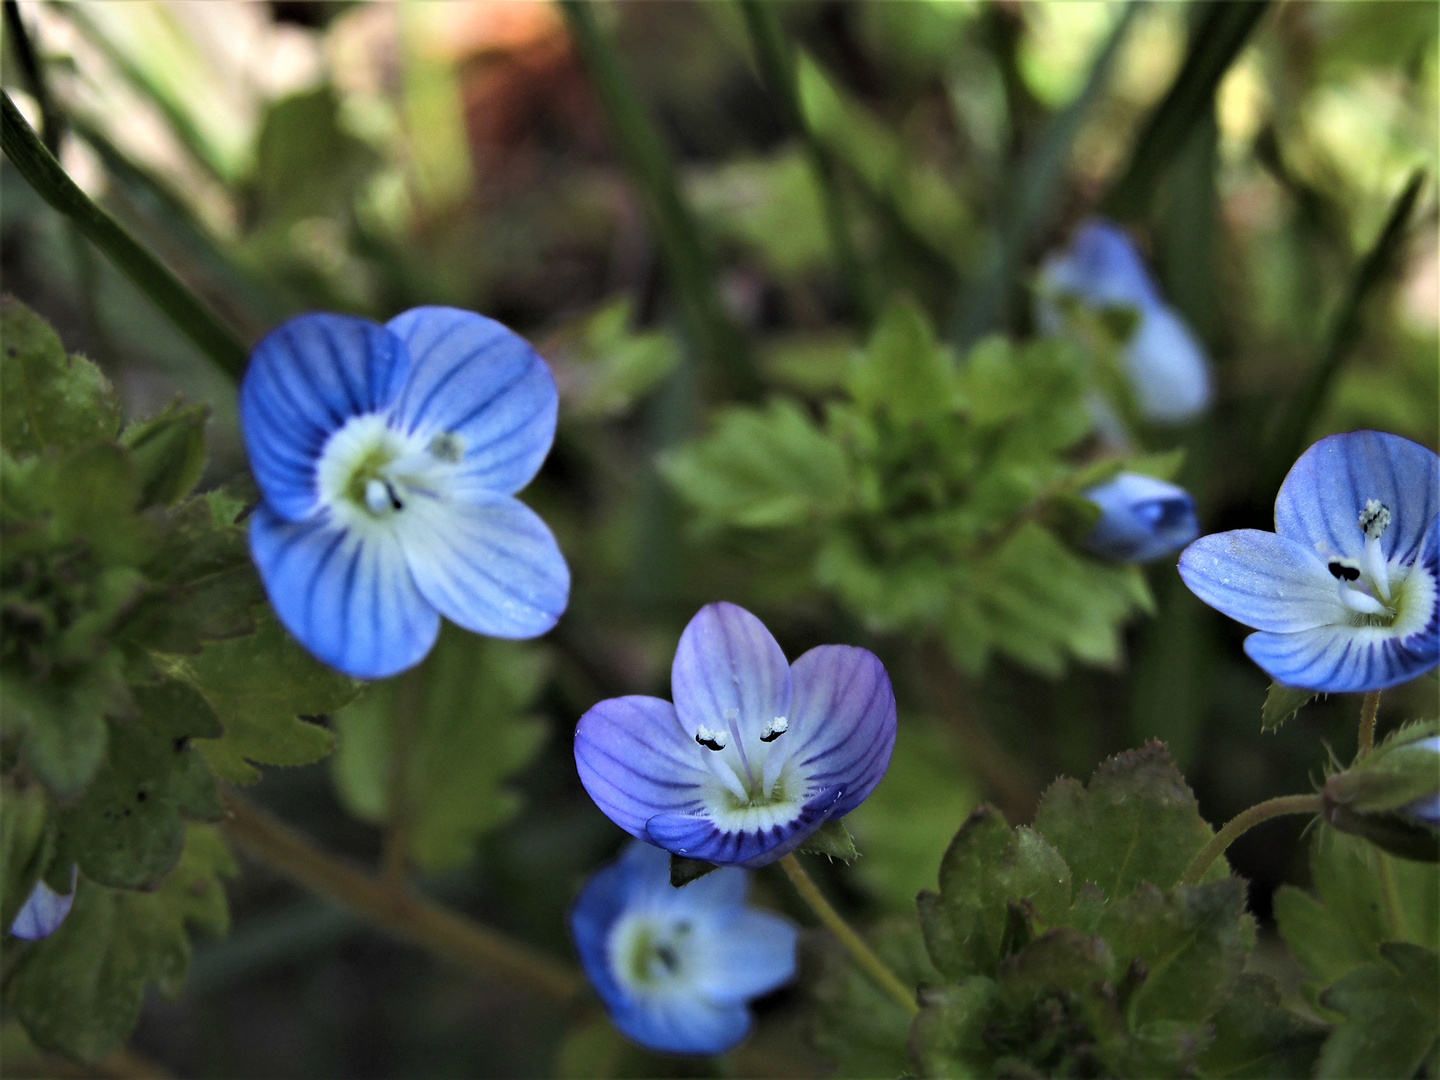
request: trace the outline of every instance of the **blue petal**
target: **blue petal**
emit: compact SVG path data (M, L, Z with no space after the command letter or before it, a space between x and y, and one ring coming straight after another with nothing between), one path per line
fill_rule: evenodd
M463 477L468 489L513 494L525 486L539 470L553 442L559 400L555 383L544 361L526 341L499 323L478 314L447 307L420 307L401 314L387 326L405 342L413 361L412 373L396 406L404 430L425 435L451 432L464 439Z
M76 896L76 874L72 871L70 892L63 895L58 893L42 880L37 882L12 923L8 933L19 939L34 941L48 937L59 929L71 910Z
M648 1048L662 1053L708 1055L719 1054L734 1048L748 1033L752 1019L744 1005L713 1003L699 996L676 996L631 1002L627 1008L612 1011L611 1018L617 1028L630 1039Z
M1249 529L1206 535L1185 549L1179 560L1179 574L1191 591L1205 603L1244 624L1260 630L1284 634L1348 622L1348 613L1338 597L1338 586L1317 556L1294 540L1272 533Z
M863 802L883 778L893 752L897 727L896 704L889 676L877 656L862 648L830 644L812 649L798 659L792 669L794 687L789 730L783 738L796 737L790 755L810 781L824 789L839 789L842 794L827 816L842 817Z
M672 704L657 698L636 695L601 701L582 716L576 730L574 749L577 770L584 788L604 814L632 836L646 837L645 822L659 813L693 814L702 808L701 790L711 775L694 761L697 747L679 722Z
M283 625L318 659L346 674L363 679L383 679L417 664L432 648L439 631L439 615L417 587L400 546L392 536L378 531L362 539L352 532L330 526L328 512L308 522L288 523L262 502L251 519L251 551L272 604Z
M1126 348L1123 360L1138 410L1149 421L1164 424L1181 423L1197 417L1209 407L1212 396L1211 378L1205 352L1189 328L1179 316L1165 305L1154 305L1143 311L1137 328Z
M626 856L597 870L587 881L569 913L569 927L583 970L601 998L611 1010L627 1005L628 996L615 978L610 968L608 939L611 928L629 906L636 877L636 867L627 864L631 852L627 851ZM668 885L668 853L658 852L659 859L665 862Z
M835 814L838 801L843 792L838 789L829 789L812 798L792 821L765 829L734 831L722 830L708 817L677 813L662 813L646 821L645 834L652 842L673 853L726 866L741 866L752 869L772 863L797 849L806 839Z
M1244 643L1246 654L1274 679L1292 687L1330 693L1381 690L1404 683L1438 666L1436 625L1433 619L1426 631L1401 640L1373 627L1331 626L1284 634L1261 632L1250 635Z
M731 731L735 740L758 739L761 726L776 717L788 716L791 697L791 675L782 650L758 618L739 606L723 602L706 605L689 623L681 637L672 666L672 689L676 711L686 731L694 732L699 725Z
M1130 473L1120 473L1111 480L1085 492L1085 497L1099 506L1103 513L1085 542L1086 549L1102 557L1124 561L1141 562L1157 558L1186 545L1198 537L1199 529L1192 498L1184 489L1151 477Z
M797 931L792 923L778 915L754 909L744 909L713 932L713 943L707 943L707 961L699 980L702 991L715 1002L741 1003L769 992L791 980L795 976ZM743 872L722 869L695 883L699 884L728 872L743 877Z
M475 492L465 501L413 498L404 511L411 516L397 533L416 584L427 600L447 618L470 631L501 638L532 638L553 628L567 605L570 582L569 569L548 526L531 510L512 496Z
M1070 248L1062 255L1049 261L1043 271L1049 286L1055 292L1074 295L1084 302L1097 307L1116 306L1146 307L1160 302L1160 296L1133 241L1121 228L1107 221L1096 219L1082 224L1073 235Z
M1392 522L1379 541L1386 558L1408 564L1414 559L1427 529L1440 511L1440 460L1435 453L1408 439L1382 432L1359 431L1329 436L1312 445L1295 463L1278 492L1275 511L1276 531L1313 550L1320 544L1325 553L1359 559L1364 549L1365 536L1357 521L1368 500L1378 499L1392 510Z
M383 327L358 317L309 313L290 320L265 337L254 349L240 389L240 417L246 448L259 487L270 507L286 520L298 521L312 512L316 501L315 467L328 437L353 416L384 410L399 390L409 370L409 358L401 341Z

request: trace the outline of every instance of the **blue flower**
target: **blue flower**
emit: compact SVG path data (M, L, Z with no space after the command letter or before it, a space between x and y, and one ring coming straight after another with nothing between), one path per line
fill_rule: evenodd
M870 794L888 767L896 734L896 709L890 681L881 662L866 649L827 645L810 650L789 667L777 643L757 618L731 603L703 607L683 632L672 667L673 703L644 695L602 700L580 719L575 738L575 759L582 783L602 811L628 833L677 854L714 863L756 867L770 863L791 852L827 821L850 812Z
M1411 679L1440 664L1440 596L1437 592L1437 507L1440 503L1440 459L1430 450L1393 434L1363 431L1326 437L1308 449L1293 466L1277 495L1274 533L1246 529L1202 537L1181 555L1178 571L1191 590L1206 603L1258 631L1245 640L1245 652L1274 679L1285 685L1322 692L1379 690Z
M1065 316L1055 299L1064 297L1091 309L1130 308L1137 314L1138 321L1121 359L1138 409L1144 419L1161 424L1182 423L1202 414L1210 405L1212 389L1208 363L1203 349L1181 317L1164 302L1129 236L1114 224L1098 219L1081 224L1074 234L1069 249L1051 256L1041 266L1036 311L1037 322L1045 333L1053 335L1064 331Z
M1102 515L1085 541L1085 546L1094 554L1119 561L1142 562L1158 558L1187 545L1200 534L1192 497L1184 489L1149 476L1122 471L1111 480L1085 491L1085 497L1100 507Z
M1433 760L1430 766L1436 781L1436 790L1429 794L1413 801L1401 809L1401 813L1422 824L1434 829L1440 829L1440 734L1412 743L1410 747L1429 756Z
M512 496L536 474L553 441L557 410L556 386L543 361L526 342L493 320L457 309L424 306L404 313L383 326L351 316L312 313L292 319L266 337L255 349L241 389L241 418L247 450L263 499L251 521L251 547L272 604L284 625L320 660L352 676L378 680L419 663L437 638L441 615L471 631L506 638L534 637L552 628L568 602L569 572L552 534L538 516Z
M678 889L670 885L668 854L638 840L630 844L619 860L600 869L587 882L570 913L570 930L586 974L604 1002L616 1027L629 1038L651 1049L667 1053L714 1054L728 1050L744 1038L752 1024L746 1002L788 983L795 973L796 927L780 916L745 905L748 873L736 868L721 869Z
M8 932L16 938L33 941L48 937L57 930L67 917L74 903L79 867L72 868L70 891L66 894L59 894L43 880L37 881L30 894L12 922Z

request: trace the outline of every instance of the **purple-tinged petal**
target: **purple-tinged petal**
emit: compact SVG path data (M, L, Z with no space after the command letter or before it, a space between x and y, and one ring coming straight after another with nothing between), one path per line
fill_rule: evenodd
M1245 529L1204 536L1185 549L1179 560L1179 574L1191 591L1205 603L1244 624L1260 630L1284 634L1348 622L1348 612L1339 599L1337 584L1317 555L1294 540L1274 533Z
M725 866L732 865L754 869L774 862L797 849L809 836L834 815L842 791L831 788L810 799L791 820L764 828L729 830L720 828L710 817L683 813L662 813L646 821L645 838L672 853Z
M700 794L711 775L695 760L697 748L681 726L671 703L657 698L635 695L601 701L582 716L576 731L574 749L577 770L584 788L604 814L632 836L646 838L646 821L661 813L684 814L698 812L702 806Z
M636 1002L625 1008L612 1011L611 1018L618 1030L634 1041L661 1053L707 1055L723 1053L741 1042L749 1031L752 1020L745 1005L712 1002L698 995Z
M519 639L539 636L553 627L566 607L570 582L568 567L548 526L531 510L512 496L476 492L468 501L413 498L404 511L411 518L396 532L419 592L443 615L465 629L495 637Z
M793 924L778 915L755 909L746 909L715 930L701 959L698 983L704 993L716 1002L741 1003L769 992L790 981L795 976L797 931ZM743 872L723 869L699 880L696 884L728 872L743 878Z
M1426 631L1402 640L1381 627L1320 627L1294 633L1254 633L1244 643L1246 654L1274 679L1292 687L1330 693L1381 690L1404 683L1438 666L1436 625L1433 620Z
M446 307L421 307L405 312L389 322L388 328L405 342L412 358L413 370L395 407L404 430L430 437L446 432L458 436L462 444L462 481L467 490L513 494L528 484L541 466L554 440L558 405L557 387L545 362L526 341L496 321L474 313Z
M1145 307L1160 302L1160 296L1133 241L1128 234L1111 222L1095 218L1076 228L1069 247L1063 254L1049 259L1041 272L1053 292L1073 295L1088 304L1098 307L1128 306Z
M677 713L686 730L693 733L700 725L730 733L736 743L757 739L763 724L788 714L791 698L791 671L777 642L757 617L737 605L723 602L708 604L690 621L682 635L672 666L672 689Z
M8 933L19 939L33 941L44 939L57 931L72 909L76 894L77 872L72 870L70 891L66 894L59 894L42 880L36 882L29 896L12 922Z
M1106 482L1086 491L1084 496L1101 508L1102 515L1085 541L1086 549L1100 557L1131 562L1149 561L1179 549L1194 540L1200 532L1192 497L1184 489L1149 476L1123 472Z
M794 687L789 731L772 745L772 754L791 739L788 761L820 789L839 789L840 798L827 816L842 817L864 801L883 777L893 752L897 727L896 706L892 686L884 666L874 654L857 646L829 645L810 649L791 668Z
M290 320L262 339L253 352L240 389L240 418L247 452L259 487L271 508L285 520L300 521L316 508L315 467L327 439L353 416L383 411L399 391L410 369L409 357L400 339L378 324L351 316L309 313Z
M1311 550L1356 559L1362 555L1366 538L1357 521L1368 500L1377 499L1391 510L1392 521L1378 542L1387 559L1408 563L1414 559L1426 530L1440 511L1440 460L1434 452L1408 439L1384 432L1359 431L1329 436L1315 443L1296 461L1279 490L1275 509L1276 531Z
M1167 306L1157 303L1143 310L1137 327L1124 352L1123 361L1138 410L1145 419L1160 424L1181 424L1200 415L1209 407L1212 397L1211 377L1205 351L1185 322Z
M318 659L346 674L363 679L383 679L415 665L429 652L439 633L439 614L417 587L395 535L378 525L362 537L357 531L333 527L327 513L307 522L288 523L263 502L251 517L251 551L273 607L287 630Z

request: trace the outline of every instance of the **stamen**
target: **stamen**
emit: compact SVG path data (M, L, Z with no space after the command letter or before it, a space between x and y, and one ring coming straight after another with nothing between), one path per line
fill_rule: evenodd
M429 443L428 450L431 456L439 460L451 463L458 462L463 455L464 447L464 441L460 436L452 432L442 432L434 436Z
M1360 576L1360 569L1352 560L1332 559L1328 565L1329 572L1338 580L1350 582L1358 580Z
M1363 563L1372 587L1382 600L1389 602L1391 595L1387 560L1380 546L1380 539L1392 521L1391 510L1378 500L1372 499L1367 502L1357 522L1366 535Z
M712 751L722 751L728 744L728 735L723 731L713 731L703 724L696 729L695 739L698 744Z
M760 741L768 743L773 741L788 730L788 719L782 716L774 718L763 726L760 733Z
M1360 527L1365 533L1368 539L1378 540L1384 533L1390 524L1392 517L1390 509L1378 500L1370 498L1359 516L1358 523Z
M1394 613L1386 604L1372 596L1342 582L1339 587L1339 596L1342 603L1349 609L1358 613L1368 615L1393 615Z
M376 478L371 478L366 483L364 494L367 507L371 513L378 516L393 508L394 496L388 484Z

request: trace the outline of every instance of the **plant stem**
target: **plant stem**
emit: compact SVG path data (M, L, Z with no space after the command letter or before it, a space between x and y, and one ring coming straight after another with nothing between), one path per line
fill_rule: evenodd
M737 397L757 399L761 388L746 341L722 307L715 285L715 273L693 216L683 200L673 161L596 21L598 6L584 0L559 0L573 39L589 73L626 164L649 206L659 243L678 293L684 328L695 352L721 367Z
M584 985L579 973L522 943L517 942L413 893L398 893L382 881L314 848L310 843L231 790L224 793L227 813L223 826L227 836L268 867L327 900L352 911L396 935L483 976L504 978L562 1003L568 1003Z
M1316 794L1279 797L1262 802L1244 811L1228 822L1198 854L1185 870L1180 881L1185 884L1197 884L1216 859L1221 856L1238 837L1260 823L1275 817L1293 814L1317 814L1322 812L1323 806L1321 796Z
M830 905L793 853L783 857L779 862L796 890L815 913L820 920L843 944L856 962L875 984L912 1016L919 1012L913 988L907 987Z
M410 770L424 693L424 667L409 671L400 677L392 710L386 827L384 834L381 863L381 878L391 888L402 891L406 883L410 843L410 830L413 811Z
M229 327L118 222L96 204L72 181L34 132L7 94L0 90L0 146L18 172L49 205L72 222L87 239L102 251L200 350L232 377L238 380L246 366L249 351Z
M1378 871L1377 875L1383 904L1385 909L1385 918L1393 936L1390 940L1409 941L1408 928L1403 909L1399 901L1397 884L1395 880L1393 863L1388 853L1378 849L1373 849L1378 860Z
M1358 738L1357 760L1366 757L1373 750L1380 691L1370 691L1365 694L1362 704L1361 717Z

